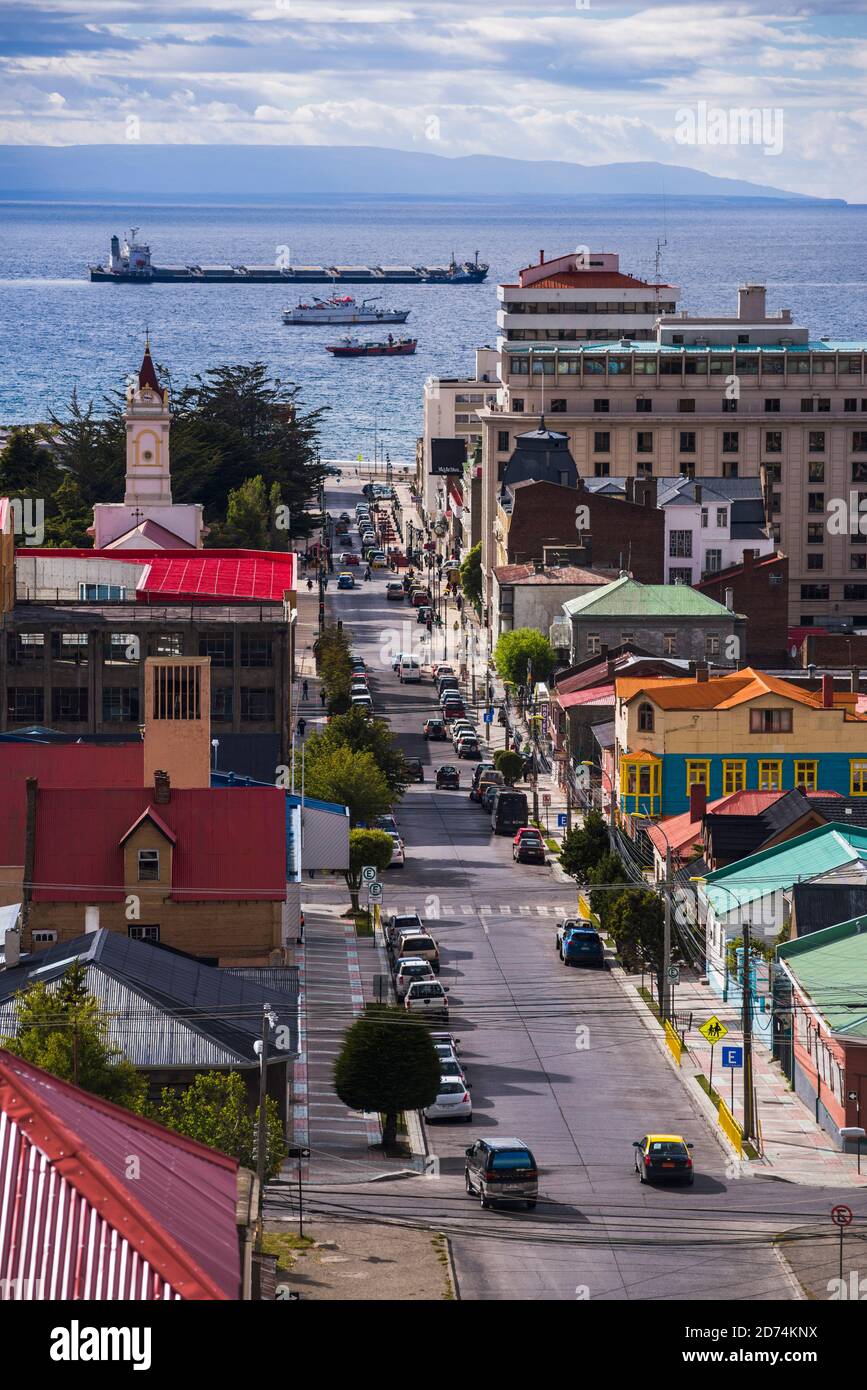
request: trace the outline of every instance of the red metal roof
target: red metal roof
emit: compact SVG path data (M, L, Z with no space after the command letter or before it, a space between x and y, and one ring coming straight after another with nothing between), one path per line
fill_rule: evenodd
M67 559L71 557L107 560L127 564L140 561L144 564L136 586L138 600L147 602L152 596L161 600L198 601L219 600L281 602L285 591L294 591L296 580L296 556L294 552L276 552L241 549L162 551L134 547L122 550L73 548L60 550L48 547L29 547L20 551L28 556L53 555Z
M278 788L249 788L241 798L230 788L172 789L169 803L159 805L159 816L176 839L172 856L172 899L176 901L280 901L286 896L285 793ZM34 901L105 902L124 899L123 850L122 841L131 826L152 805L153 789L40 790L37 801L36 848ZM57 826L64 826L64 834L57 835Z
M587 705L615 705L615 695L613 682L604 685L557 695L557 702L561 709L566 709Z
M115 746L76 744L41 743L28 741L19 743L0 742L0 865L24 865L25 782L28 777L36 778L41 789L77 788L79 796L95 787L140 788L143 782L143 743L137 742Z
M100 1099L0 1049L0 1111L7 1123L0 1126L0 1208L10 1218L0 1223L0 1279L30 1279L23 1297L38 1301L128 1299L238 1300L241 1293L236 1217L237 1161ZM130 1156L139 1160L135 1181L130 1181Z

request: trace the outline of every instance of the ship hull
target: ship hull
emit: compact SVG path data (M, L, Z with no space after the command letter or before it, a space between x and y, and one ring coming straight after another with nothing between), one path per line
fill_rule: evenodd
M201 284L358 284L372 286L391 284L465 285L483 283L487 276L487 267L472 268L451 273L447 267L418 267L396 268L379 271L368 267L337 267L332 270L324 267L309 267L283 270L272 267L250 267L243 271L227 267L204 267L195 271L185 267L152 267L149 273L117 271L95 266L89 268L90 282L97 283L156 285L196 283Z
M325 314L321 316L286 313L281 317L286 325L306 326L312 325L341 326L368 325L400 323L406 323L410 310L404 311L384 312L379 314L359 312L336 316Z
M348 358L414 355L418 340L411 340L410 342L389 344L369 344L357 347L336 345L327 345L325 349L336 358Z

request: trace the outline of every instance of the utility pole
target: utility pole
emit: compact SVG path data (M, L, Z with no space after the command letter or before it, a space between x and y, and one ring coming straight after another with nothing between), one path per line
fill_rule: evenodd
M259 1098L257 1138L257 1175L259 1190L258 1229L258 1245L261 1250L263 1227L265 1177L267 1146L266 1100L267 1090L267 1058L268 1032L272 1015L271 1005L266 1002L263 1006L260 1052Z
M753 1082L751 974L751 944L750 925L747 921L743 926L742 999L742 1023L744 1058L743 1076L744 1088L743 1115L743 1133L746 1138L753 1138L755 1133L755 1124Z
M664 926L662 984L662 1011L663 1019L667 1020L670 1015L671 984L668 973L671 962L671 934L672 922L671 901L672 867L671 848L666 838L665 878L664 889Z

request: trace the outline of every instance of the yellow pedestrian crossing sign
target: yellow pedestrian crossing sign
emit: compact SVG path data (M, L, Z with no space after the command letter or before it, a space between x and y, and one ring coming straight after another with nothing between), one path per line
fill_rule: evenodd
M699 1027L699 1031L709 1043L714 1044L720 1042L727 1034L729 1030L716 1016L713 1016Z

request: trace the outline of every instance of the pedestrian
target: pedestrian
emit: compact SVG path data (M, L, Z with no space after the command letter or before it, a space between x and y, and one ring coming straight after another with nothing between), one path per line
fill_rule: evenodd
M312 591L313 587L313 582L312 578L307 578L307 587L308 591Z
M300 718L297 722L297 730L299 737L303 740L306 727L306 721L304 718Z
M325 707L326 701L326 693L324 689L320 689L320 701L323 708Z
M309 689L308 680L304 679L302 683L302 699L306 701L308 699Z

